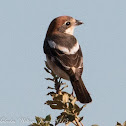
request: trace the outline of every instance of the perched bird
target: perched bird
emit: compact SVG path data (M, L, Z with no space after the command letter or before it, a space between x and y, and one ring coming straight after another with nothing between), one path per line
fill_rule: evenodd
M73 35L74 30L75 26L77 26L82 24L84 23L80 21L73 18L69 16L61 16L56 18L50 23L44 42L44 47L43 45L44 51L44 52L46 55L47 63L50 68L55 74L64 79L69 80L70 80L76 95L77 99L82 103L88 103L92 101L92 100L83 82L81 77L83 70L83 58L81 49L79 44L75 37Z

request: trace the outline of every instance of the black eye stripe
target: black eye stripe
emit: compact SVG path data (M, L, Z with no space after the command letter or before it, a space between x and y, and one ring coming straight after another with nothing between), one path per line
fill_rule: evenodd
M70 22L66 22L67 27L69 24L70 26Z

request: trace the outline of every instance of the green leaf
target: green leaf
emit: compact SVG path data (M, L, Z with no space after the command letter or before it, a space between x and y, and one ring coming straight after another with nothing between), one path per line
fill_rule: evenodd
M40 117L35 116L37 117L35 117L37 123L39 124L41 121L41 123L44 122L44 119Z
M39 124L33 123L32 126L41 126Z
M54 81L54 79L50 78L44 78L47 80Z
M49 68L48 70L45 66L44 68L47 73L50 73Z
M75 116L76 115L65 112L62 112L60 116L58 116L56 122L55 120L55 125L60 124L58 123L63 123L68 124L68 123L73 121L74 119L75 121Z
M63 122L63 118L64 119L62 115L59 115L55 121L55 125L59 125L58 124Z
M63 109L64 108L64 104L60 101L52 101L48 100L46 103L48 106L49 104L51 108L54 109Z
M69 113L73 114L73 111L75 111L73 105L69 102L67 103L66 104L66 108L65 109L67 113Z
M79 120L79 122L83 120L83 117L80 117Z
M81 109L82 108L78 108L80 107L76 104L74 106L75 111L73 112L78 114L77 115L80 113Z
M56 94L55 92L50 92L46 95L51 95L52 96Z
M50 122L51 120L51 116L49 115L47 115L45 119L45 121L46 121Z
M71 121L75 120L75 115L69 114L68 117L67 117L70 122L73 122Z
M48 85L47 89L56 89L54 88L53 88L49 86Z
M53 99L55 101L62 101L62 95L56 94Z
M49 122L47 122L43 125L41 126L50 126Z
M78 116L80 112L86 105L84 105L80 108L76 103L74 106L76 110L75 109L75 114L76 112Z
M53 109L57 109L62 110L64 108L61 106L55 105L51 105L49 106Z
M75 116L76 115L65 112L62 112L61 115L64 115L66 119L67 120L73 122L71 121L75 120Z

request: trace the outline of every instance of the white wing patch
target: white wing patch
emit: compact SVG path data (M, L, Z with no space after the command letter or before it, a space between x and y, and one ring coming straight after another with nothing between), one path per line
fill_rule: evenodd
M69 49L63 46L57 45L57 49L58 49L66 54L69 54Z
M71 55L69 54L74 54L79 50L79 46L78 42L69 50L68 48L57 44L53 41L51 40L49 40L48 43L51 48L55 48L58 49L66 54Z
M78 41L72 48L71 50L70 48L70 54L74 54L79 50L79 46Z
M50 40L48 40L48 43L51 48L56 48L56 43L54 41Z

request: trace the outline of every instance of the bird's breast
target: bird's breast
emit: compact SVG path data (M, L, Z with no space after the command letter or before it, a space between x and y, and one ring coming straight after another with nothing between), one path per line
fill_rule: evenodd
M64 78L62 79L70 80L68 74L66 73L55 64L55 61L52 56L51 58L47 55L46 54L47 63L49 67L54 73L55 74L59 77Z

